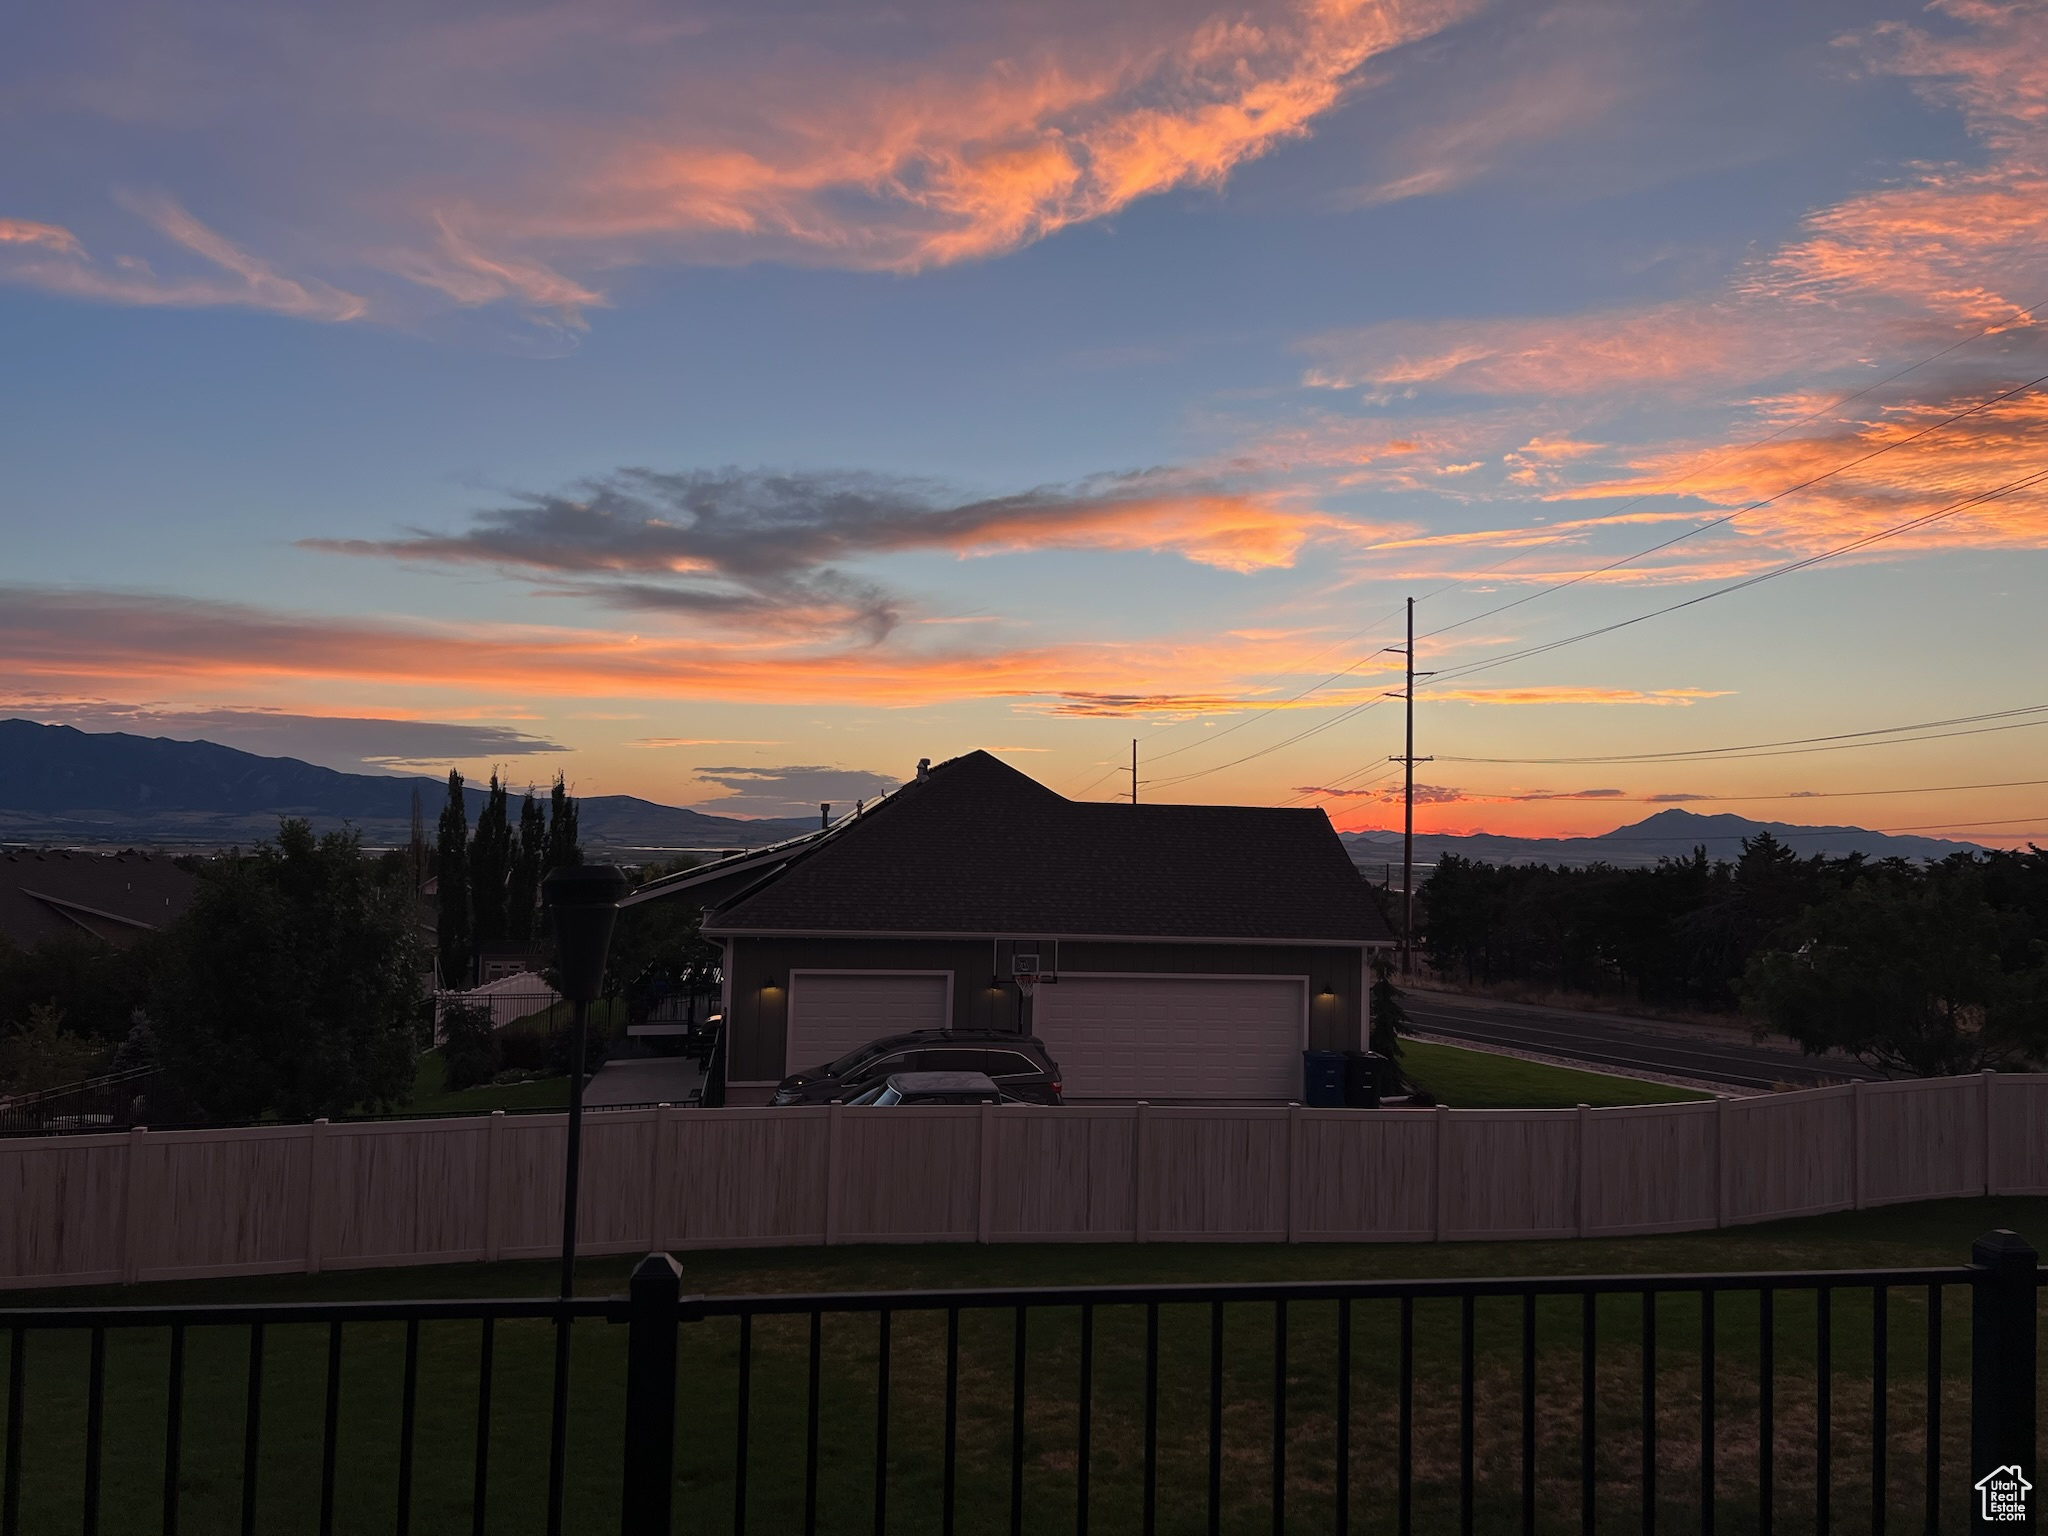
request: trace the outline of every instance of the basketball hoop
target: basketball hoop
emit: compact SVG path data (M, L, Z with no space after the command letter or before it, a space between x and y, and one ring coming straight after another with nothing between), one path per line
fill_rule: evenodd
M1028 999L1032 996L1041 978L1039 974L1034 972L1019 972L1013 978L1018 986L1022 996Z

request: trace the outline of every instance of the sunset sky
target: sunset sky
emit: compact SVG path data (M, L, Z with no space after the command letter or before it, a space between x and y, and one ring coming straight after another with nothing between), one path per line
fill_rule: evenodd
M0 57L0 713L229 744L349 768L488 771L750 816L875 795L930 759L984 747L1069 795L1124 794L1134 736L1149 799L1325 805L1343 828L1398 825L1399 607L1417 597L1421 827L1549 835L1600 832L1669 805L2013 843L2047 838L2048 358L2048 4L1269 3L515 4L351 7L95 0L25 12Z

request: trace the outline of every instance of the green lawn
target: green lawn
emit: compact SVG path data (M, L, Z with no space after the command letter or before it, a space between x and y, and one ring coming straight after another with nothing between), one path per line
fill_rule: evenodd
M1434 1095L1441 1103L1458 1108L1571 1108L1581 1104L1604 1107L1705 1099L1708 1094L1635 1078L1560 1067L1501 1054L1404 1039L1400 1065L1411 1080Z
M1941 1202L1711 1233L1612 1241L1437 1245L963 1245L686 1253L686 1289L721 1294L908 1287L1904 1265L1963 1261L1972 1235L1999 1225L2048 1236L2048 1199ZM313 1530L326 1351L324 1328L272 1325L265 1338L258 1530ZM1007 1531L1015 1315L967 1309L960 1317L958 1512L961 1532ZM468 1530L479 1327L433 1323L422 1328L414 1530ZM801 1529L808 1322L763 1318L753 1329L748 1529L776 1533ZM877 1320L870 1316L827 1316L821 1335L821 1530L872 1528ZM737 1325L713 1320L683 1328L677 1531L732 1530ZM184 1530L233 1530L237 1523L247 1375L247 1333L207 1328L189 1336ZM351 1329L343 1354L338 1531L391 1530L403 1331ZM891 1323L890 1530L938 1530L946 1314L900 1312ZM1079 1317L1062 1309L1033 1314L1026 1340L1025 1529L1074 1529ZM23 1531L78 1529L86 1339L35 1333L28 1348ZM105 1303L532 1294L549 1288L551 1266L529 1263L210 1281L18 1299ZM1274 1308L1264 1303L1224 1309L1224 1530L1270 1531ZM154 1529L160 1494L165 1333L138 1329L109 1335L106 1533ZM549 1331L508 1323L497 1328L489 1529L539 1532L545 1473ZM1138 1529L1145 1316L1143 1308L1103 1307L1095 1316L1093 1529ZM1207 1307L1166 1307L1159 1318L1161 1531L1204 1528L1210 1319ZM1336 1306L1296 1303L1285 1316L1289 1530L1330 1530ZM1474 1308L1478 1530L1513 1529L1519 1513L1520 1303L1486 1300ZM624 1330L595 1321L577 1329L570 1531L615 1530ZM1537 1492L1542 1530L1578 1530L1579 1302L1547 1299L1537 1307ZM1637 1526L1642 1303L1617 1296L1599 1304L1596 1383L1602 1531ZM1416 1530L1455 1528L1458 1303L1419 1303L1415 1313ZM1398 1318L1392 1303L1354 1308L1353 1529L1390 1530ZM1700 1302L1677 1295L1658 1304L1660 1529L1696 1531ZM1832 1384L1837 1528L1868 1529L1874 1314L1869 1291L1843 1290L1834 1298ZM1754 1530L1757 1299L1735 1294L1716 1306L1720 1531ZM1780 1531L1813 1528L1814 1301L1790 1292L1777 1300L1776 1444ZM1891 1524L1918 1529L1926 1324L1924 1292L1889 1298ZM1963 1528L1969 1303L1952 1295L1944 1306L1944 1415L1949 1524ZM623 1287L629 1259L585 1263L578 1288L601 1295Z
M400 1113L433 1114L468 1111L567 1108L569 1098L569 1077L565 1075L516 1084L480 1086L451 1093L445 1089L445 1064L439 1049L422 1054L418 1065L412 1095Z

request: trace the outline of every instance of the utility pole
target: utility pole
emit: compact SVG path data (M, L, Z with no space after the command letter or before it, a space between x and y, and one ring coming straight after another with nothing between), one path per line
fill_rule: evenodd
M1414 599L1406 601L1406 645L1401 650L1405 660L1404 712L1405 716L1404 753L1394 760L1403 762L1405 773L1404 809L1404 875L1401 935L1401 967L1404 978L1412 972L1413 893L1413 837L1414 765L1419 761L1431 761L1430 757L1417 758L1414 752L1414 690L1416 677L1413 620ZM1434 675L1425 671L1422 676Z
M1133 739L1132 744L1131 769L1131 802L1135 807L1139 802L1138 753L1138 739Z

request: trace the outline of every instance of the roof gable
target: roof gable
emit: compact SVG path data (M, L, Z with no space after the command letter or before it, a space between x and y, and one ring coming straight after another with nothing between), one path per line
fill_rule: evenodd
M1089 935L1258 941L1301 940L1344 943L1385 940L1389 935L1372 896L1322 810L1236 806L1132 805L1071 801L979 750L945 763L815 845L765 884L735 897L707 926L718 932L981 933L1040 936Z

